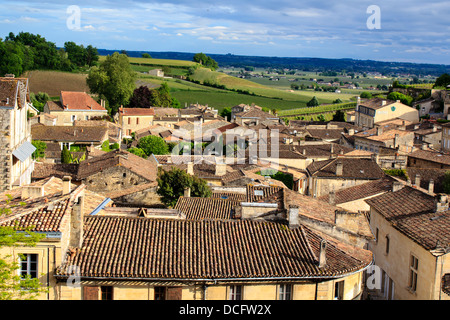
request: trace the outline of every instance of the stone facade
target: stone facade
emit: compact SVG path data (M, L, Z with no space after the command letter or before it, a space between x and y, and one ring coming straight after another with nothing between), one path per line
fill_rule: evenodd
M22 146L25 142L31 142L30 126L27 119L28 101L28 79L0 78L0 174L0 191L8 190L15 186L31 183L31 173L33 169L33 162L29 153L20 160L13 155L13 152Z

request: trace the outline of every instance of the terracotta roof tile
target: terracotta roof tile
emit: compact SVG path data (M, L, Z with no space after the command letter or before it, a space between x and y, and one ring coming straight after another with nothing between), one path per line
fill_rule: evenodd
M234 279L291 277L301 279L314 277L339 276L362 269L372 262L372 254L365 250L343 245L338 247L335 242L330 242L326 249L327 265L324 269L318 267L319 248L322 237L306 227L302 226L292 230L275 223L247 220L183 220L96 216L87 216L85 220L85 230L82 248L72 256L68 255L56 272L56 277L69 276L68 265L79 265L81 277L97 277L139 279L214 279L219 280ZM351 255L347 253L353 250L359 253Z
M205 219L232 219L233 217L234 208L240 204L240 200L234 200L215 198L182 197L180 197L177 202L174 208L185 214L187 219L192 219L196 220Z
M124 116L154 116L155 114L155 112L153 108L120 108L119 111L120 114Z
M322 161L317 161L309 165L307 169L311 175L323 178L344 178L367 179L379 179L385 176L384 172L378 165L378 164L371 159L361 158L355 158L337 157L339 158ZM343 166L343 171L342 176L336 176L336 169L338 161L341 161Z
M365 200L369 205L383 216L395 228L428 250L436 249L438 243L448 247L450 243L450 211L439 212L435 212L435 197L409 186L406 186L399 191L386 193L377 197Z
M335 192L335 203L340 204L365 198L387 192L392 190L392 186L395 180L387 176L378 180L372 181L359 185L352 187L346 188ZM322 201L329 202L329 194L317 198Z
M61 91L61 105L65 108L72 110L84 110L91 111L89 110L98 111L105 111L107 110L97 102L88 94L84 92L77 92Z

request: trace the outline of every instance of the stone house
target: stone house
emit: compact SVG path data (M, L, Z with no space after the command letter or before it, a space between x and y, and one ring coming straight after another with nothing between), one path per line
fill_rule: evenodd
M38 296L38 300L54 300L62 298L58 295L57 281L54 275L55 269L60 266L66 254L72 250L82 238L82 222L84 216L93 213L100 209L112 205L111 201L100 195L87 191L83 185L75 188L70 184L70 180L66 179L49 178L44 180L17 188L11 192L0 193L0 206L13 206L10 213L0 217L0 226L5 227L17 226L23 228L30 228L30 232L37 232L45 236L34 247L21 245L12 247L2 246L0 253L3 257L7 256L14 261L19 263L19 274L29 274L32 278L38 278L40 283L48 288L48 292ZM5 203L6 195L12 196L10 204ZM18 204L25 201L25 205Z
M108 127L103 125L95 126L47 126L40 124L32 125L31 132L33 140L39 140L46 143L47 147L45 155L48 162L61 162L61 149L62 151L65 145L69 151L71 149L84 153L88 147L100 148L105 141L109 140Z
M397 118L415 123L419 122L419 115L418 110L403 104L399 101L395 101L378 98L374 98L363 102L358 102L355 111L355 125L361 127L368 129L374 128L376 123Z
M155 116L154 108L126 108L120 107L118 114L118 123L122 129L124 137L130 138L132 137L132 133L145 128L153 125L153 121Z
M242 104L237 106L232 107L231 114L231 121L240 125L244 125L251 126L258 125L262 123L273 124L277 124L281 121L279 117L263 111L261 107L254 105L248 105Z
M34 167L34 162L31 157L36 148L31 143L31 127L27 117L27 106L29 102L29 92L28 79L4 77L6 78L0 78L0 179L0 191L4 190L8 190L16 186L27 184L31 182L30 178Z
M399 190L366 200L370 207L370 225L375 234L376 240L369 244L369 248L373 253L380 277L379 288L371 295L375 298L391 300L450 300L448 278L450 273L449 236L450 218L447 195L433 195L409 186L405 186Z
M385 175L383 171L379 166L374 159L348 157L344 156L339 156L338 158L314 162L307 167L306 170L308 177L308 190L307 194L313 197L319 197L323 195L326 195L333 191L335 192L353 186L360 185L364 183L383 178Z
M61 178L65 176L70 176L75 185L84 184L88 190L104 195L113 200L118 204L138 205L143 206L160 205L159 196L156 195L157 181L157 166L152 162L125 151L116 150L101 155L90 158L77 164L59 164L37 163L35 171L32 176L33 180L40 180L52 176Z
M59 101L48 101L44 107L44 113L52 115L56 117L56 126L72 126L75 121L86 120L94 118L100 118L108 116L103 100L101 105L85 92L77 92L61 91Z
M450 155L445 153L436 151L427 148L424 144L421 149L418 149L408 154L408 167L424 168L445 169L450 169Z
M446 152L450 152L450 123L443 123L445 124L441 124L442 129L441 134L442 132L441 147L442 151Z
M381 148L390 148L409 153L414 145L415 135L412 131L401 130L390 125L385 125L383 126L378 126L375 128L360 132L353 135L355 149L379 153Z
M115 299L154 300L321 300L359 299L363 290L363 271L370 266L372 258L371 253L357 245L335 238L300 221L299 208L291 204L286 207L282 204L283 217L279 219L249 218L228 218L230 200L194 198L181 198L179 209L154 212L155 210L129 210L125 208L117 208L85 217L83 241L67 253L63 262L55 271L60 299L83 300ZM277 208L277 203L254 202L268 200L264 195L277 198L279 189L252 187L244 206L251 204L261 212L265 204ZM80 286L74 288L66 285L70 274L69 265L80 266ZM346 224L344 216L336 219L334 206L324 210L322 205L321 215L330 212L330 223ZM213 214L218 210L224 212L226 217L213 218L207 214ZM335 233L343 237L352 234L335 227ZM366 229L357 223L352 226L360 229L354 233L364 233ZM186 219L182 210L188 209L191 219ZM222 250L221 245L226 245L227 250ZM298 246L289 245L293 240ZM153 236L137 236L149 233ZM100 231L104 236L96 237ZM138 263L143 259L149 263Z

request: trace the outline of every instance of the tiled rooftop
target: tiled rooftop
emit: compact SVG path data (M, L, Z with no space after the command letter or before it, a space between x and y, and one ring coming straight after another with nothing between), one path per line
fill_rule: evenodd
M185 214L186 218L195 220L208 219L232 219L233 217L234 208L240 204L240 200L235 200L215 198L182 197L180 197L177 202L174 208Z
M370 206L378 212L398 230L422 246L427 250L435 249L438 242L448 246L450 243L450 235L448 231L450 228L450 211L439 212L435 213L435 197L409 186L406 186L400 190L395 192L389 192L371 199L365 200Z
M84 92L77 92L61 91L61 105L65 108L70 110L101 111L105 111L107 110L98 103L88 94Z
M243 221L231 220L183 220L96 216L87 216L85 220L85 229L83 245L73 256L68 255L63 264L56 272L56 276L68 276L68 265L79 265L81 277L104 277L112 279L124 278L133 279L177 279L181 280L206 279L214 279L218 280L259 278L263 279L291 277L301 279L314 277L339 276L362 269L372 262L372 254L365 250L346 245L329 240L326 251L328 265L324 268L319 268L318 264L319 248L322 237L310 229L302 226L295 229L283 228L276 223L247 220Z

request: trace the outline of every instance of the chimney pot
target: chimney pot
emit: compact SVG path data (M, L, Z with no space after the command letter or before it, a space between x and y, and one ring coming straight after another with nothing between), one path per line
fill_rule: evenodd
M342 176L343 174L343 165L342 160L341 162L340 160L336 162L336 176Z
M289 208L289 217L288 215L289 228L295 228L299 226L299 207L295 205L291 205Z
M435 198L435 212L443 212L448 210L449 208L448 196L445 194L440 194L436 197Z
M432 179L430 179L429 183L428 192L430 193L434 193L434 180Z
M418 187L420 187L420 184L421 178L419 174L416 174L415 177L414 184Z
M334 205L336 204L335 197L335 191L333 190L332 189L329 193L329 203L330 205Z
M392 192L395 192L401 190L403 188L403 184L402 183L398 181L394 181L392 187Z
M194 175L194 166L193 162L189 162L187 165L187 173L191 175Z
M226 163L216 163L215 171L215 175L218 176L224 176L226 173Z
M64 176L62 180L63 182L63 195L65 195L71 193L71 177L69 176Z
M188 187L184 189L184 197L188 198L191 197L191 189L192 188Z

